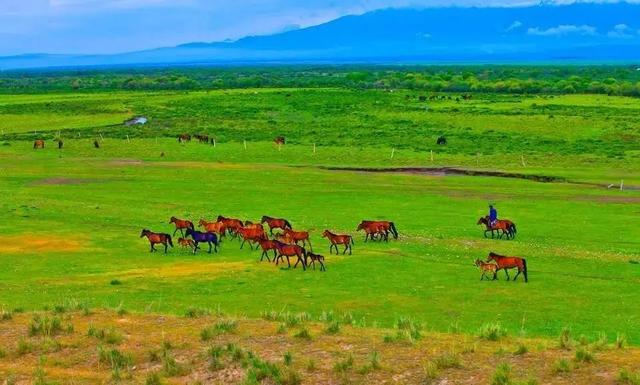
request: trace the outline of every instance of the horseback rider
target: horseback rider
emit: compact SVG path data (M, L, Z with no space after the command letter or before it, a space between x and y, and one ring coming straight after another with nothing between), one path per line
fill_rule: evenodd
M491 203L489 206L489 223L490 227L494 227L496 223L498 218L497 213L497 211Z

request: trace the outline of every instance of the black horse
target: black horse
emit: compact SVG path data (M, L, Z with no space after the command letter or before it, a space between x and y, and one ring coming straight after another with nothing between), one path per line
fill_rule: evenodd
M195 230L189 227L186 231L186 236L191 236L194 242L194 255L199 248L198 244L202 242L202 243L207 242L209 246L208 254L212 252L212 245L214 251L217 252L218 250L219 241L217 236L215 233L211 233L207 232L205 233Z

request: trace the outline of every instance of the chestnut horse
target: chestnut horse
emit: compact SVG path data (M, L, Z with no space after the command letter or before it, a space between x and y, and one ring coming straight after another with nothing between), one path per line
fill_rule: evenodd
M190 239L183 238L179 238L178 240L178 244L184 248L189 248L191 249L195 247L194 241Z
M161 233L155 233L147 229L143 229L140 235L140 238L145 237L149 240L150 244L150 252L153 252L157 251L154 246L156 244L163 244L165 249L164 252L167 253L168 245L173 247L171 236L169 234Z
M252 242L258 243L260 240L267 239L266 235L263 229L256 229L246 228L242 227L237 230L236 234L241 238L242 238L242 242L240 248L242 249L245 242L249 242L250 248L253 250Z
M289 229L291 231L292 227L289 221L285 219L281 218L275 218L267 216L263 216L260 223L264 224L266 222L268 225L270 229L270 234L273 235L273 230L276 229L280 229L284 230Z
M180 230L182 236L184 236L184 234L183 230L190 229L194 229L194 225L191 221L187 220L178 219L178 218L172 216L170 219L169 223L174 223L176 228L173 234L175 237L176 231Z
M273 250L274 254L274 261L277 255L277 241L273 240L266 239L262 239L258 241L259 245L262 249L263 250L260 261L262 261L265 256L269 262L271 262L270 257L269 259L268 252L269 250Z
M348 235L339 235L332 233L328 230L326 230L322 233L322 237L328 238L331 244L330 249L330 255L332 252L332 250L335 246L336 254L339 254L338 245L340 244L344 245L345 248L343 252L343 256L349 249L349 255L352 255L352 246L354 243L352 236Z
M500 270L504 270L507 277L507 281L511 280L508 273L508 269L517 268L518 272L513 280L514 282L520 273L523 273L525 283L528 282L527 268L526 259L518 257L511 257L503 256L490 252L488 256L487 262L495 261L497 265L496 273Z
M263 230L264 232L264 228L262 224L258 223L254 223L250 221L246 220L243 225L245 229L256 229Z
M489 216L479 217L477 224L478 225L484 224L486 228L484 234L485 238L488 238L487 233L491 230L492 238L493 240L494 236L494 231L497 231L499 239L502 239L502 236L506 235L508 239L513 239L517 231L515 224L509 220L497 220L493 227L490 224Z
M388 234L390 233L393 235L394 239L398 239L398 233L394 223L389 221L376 221L364 220L357 226L357 231L364 230L366 234L365 243L369 237L373 240L376 235L380 234L385 241L388 241Z
M199 227L203 227L207 233L208 232L215 233L222 237L225 235L227 229L223 222L209 222L203 219L200 219L199 223Z
M313 269L315 270L315 262L317 261L320 265L320 271L326 271L326 269L324 263L325 257L321 255L312 253L313 252L307 252L307 255L311 262L310 261L309 265L313 265Z
M307 254L306 250L302 247L294 244L292 245L284 243L277 241L273 241L276 242L277 252L278 252L274 262L278 265L280 259L286 257L287 259L288 267L291 267L290 261L290 257L297 256L297 261L294 266L294 269L301 262L304 270L306 270L306 262Z
M298 244L301 240L303 248L307 246L307 242L311 251L312 247L310 240L310 235L308 231L295 231L288 229L284 229L284 236L288 239L290 243Z
M230 218L225 217L221 215L219 215L217 219L218 222L222 222L226 226L229 233L234 235L235 238L237 230L243 227L244 226L242 221L238 219Z
M40 139L36 140L35 140L33 145L33 149L44 149L45 147L45 141Z

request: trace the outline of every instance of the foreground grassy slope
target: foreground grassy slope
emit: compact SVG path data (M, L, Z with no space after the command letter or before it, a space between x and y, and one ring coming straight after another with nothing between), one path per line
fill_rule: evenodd
M32 151L26 141L0 147L2 164L0 209L9 219L0 223L0 254L6 269L0 270L1 303L7 308L35 309L71 298L96 306L123 306L130 310L182 314L187 307L217 307L255 317L267 309L305 311L318 315L324 310L351 312L362 325L390 325L401 315L410 316L436 331L456 330L473 333L487 321L500 321L508 330L533 336L556 336L564 326L570 326L576 335L625 333L631 342L640 344L634 294L640 279L638 268L640 229L633 225L640 202L637 192L612 190L587 185L540 183L515 179L374 174L285 166L302 158L313 165L313 155L299 155L304 147L288 147L279 152L270 144L256 144L244 153L241 145L209 147L192 143L183 147L168 139L157 143L153 140L105 141L101 150L92 149L89 141L71 142L67 150ZM137 238L142 227L169 232L168 217L211 218L220 213L254 220L265 214L289 217L296 228L312 230L315 250L326 252L328 244L318 236L324 228L353 233L357 223L364 218L393 218L402 233L402 239L385 244L364 244L358 235L353 257L328 257L328 273L281 269L258 261L258 253L238 249L238 243L226 241L219 255L189 254L174 248L169 255L149 254L146 241ZM531 283L481 282L472 262L491 251L527 257ZM488 200L497 203L502 215L517 222L520 231L515 241L484 240L475 220L485 212ZM346 160L363 159L374 162L376 152L344 155ZM604 168L594 173L610 178L618 172ZM327 149L338 154L345 153L341 148ZM116 278L122 285L109 285Z
M640 358L640 350L620 344L609 344L601 340L577 339L569 333L561 340L554 341L502 335L499 328L470 336L453 333L446 334L421 332L416 324L406 320L394 329L373 329L354 326L349 317L341 314L325 313L320 321L303 314L279 313L268 314L261 320L230 317L220 312L212 316L201 310L190 312L198 318L149 315L135 315L88 309L78 311L73 307L56 306L52 312L6 315L0 323L0 377L8 383L27 384L33 383L86 384L123 383L130 384L256 384L260 383L279 384L393 384L433 384L444 383L467 384L636 384L640 376L636 364ZM42 328L53 323L60 326Z

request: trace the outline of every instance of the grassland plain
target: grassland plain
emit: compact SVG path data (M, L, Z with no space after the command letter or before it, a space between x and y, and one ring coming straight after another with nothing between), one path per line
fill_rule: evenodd
M428 102L436 112L407 112L417 94L334 90L251 90L180 93L79 94L0 96L4 145L0 146L0 210L6 219L0 222L0 304L6 309L38 310L54 304L80 302L92 307L123 308L135 313L182 314L189 308L217 308L253 319L270 310L310 313L316 319L324 312L351 313L358 325L390 327L401 316L410 317L432 333L455 331L472 336L487 322L500 322L512 337L555 338L565 326L592 342L604 332L610 342L622 332L632 344L640 344L639 313L635 311L640 280L640 228L636 226L640 205L638 191L602 188L623 179L629 188L640 184L637 138L637 99L581 95L544 98L484 95L467 104L452 101ZM325 253L329 246L319 235L324 228L353 233L358 222L365 218L391 218L402 233L399 241L364 244L358 235L353 256L328 256L328 273L282 269L259 261L258 253L240 249L236 241L224 241L220 254L191 254L174 247L168 255L148 253L148 243L138 237L142 227L171 232L168 217L214 218L218 213L255 220L264 214L288 217L298 229L311 229L314 249ZM337 171L320 168L324 166L451 166L557 176L576 183L546 183L510 178ZM485 257L490 251L527 257L531 282L480 282L472 260ZM498 204L501 216L515 220L520 231L514 241L485 240L476 222L490 201ZM145 128L101 127L86 124L101 115L110 126L133 114L149 115L152 123ZM206 132L220 139L218 145L178 144L173 135L180 132ZM50 140L44 152L31 150L31 140L45 129L48 140L61 131L66 147L59 152ZM277 134L285 134L290 143L279 150L268 141ZM533 113L533 105L554 104L554 115ZM511 115L517 116L497 139L487 132L508 124ZM441 133L450 138L449 145L437 148L432 144ZM101 149L93 148L92 141L102 133ZM77 120L77 127L69 127L64 115ZM37 121L41 128L35 135L29 121ZM582 124L583 107L593 112ZM275 124L265 120L271 110ZM522 126L529 130L524 144ZM469 109L464 116L453 110Z

